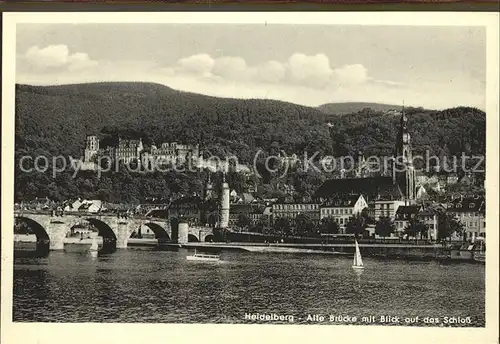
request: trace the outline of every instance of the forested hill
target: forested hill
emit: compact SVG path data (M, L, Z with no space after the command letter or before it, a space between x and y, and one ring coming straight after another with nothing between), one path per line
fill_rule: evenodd
M87 84L56 86L38 86L16 85L16 151L45 151L51 154L82 156L86 134L119 134L125 136L142 137L146 144L173 141L185 143L200 143L204 149L220 156L230 153L237 154L241 162L251 162L257 149L267 150L276 144L288 153L301 153L305 150L325 154L344 152L351 153L361 149L368 153L388 154L392 152L399 118L381 111L367 109L344 115L329 115L318 109L274 100L216 98L198 94L177 91L163 85L147 83L93 83ZM409 125L416 150L429 147L433 153L450 154L465 151L480 154L485 151L485 113L475 108L460 107L441 111L433 111L420 109L408 109ZM333 125L332 133L335 140L333 146L327 122Z
M275 141L288 151L316 150L328 146L330 142L328 130L325 124L325 115L316 109L284 102L271 100L217 98L208 96L177 91L162 85L147 83L96 83L90 84L42 87L38 86L16 85L16 144L18 148L41 148L53 153L81 155L86 134L110 133L142 137L146 144L173 141L185 143L199 143L214 154L223 155L230 152L241 154L241 160L253 161L253 152L261 148L266 148Z

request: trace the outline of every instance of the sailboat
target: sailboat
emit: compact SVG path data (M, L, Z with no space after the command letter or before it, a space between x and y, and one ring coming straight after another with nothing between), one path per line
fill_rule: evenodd
M359 246L357 242L357 240L355 240L355 253L352 268L357 269L362 269L364 268L361 255L360 253Z

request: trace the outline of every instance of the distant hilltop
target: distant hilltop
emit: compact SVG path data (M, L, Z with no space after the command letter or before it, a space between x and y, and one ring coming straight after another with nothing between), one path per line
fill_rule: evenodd
M356 113L363 110L368 108L374 111L379 112L389 113L394 112L398 112L402 110L402 105L393 105L380 103L360 102L344 102L340 103L329 103L318 106L317 108L324 113L329 114L335 114L342 115L347 114Z

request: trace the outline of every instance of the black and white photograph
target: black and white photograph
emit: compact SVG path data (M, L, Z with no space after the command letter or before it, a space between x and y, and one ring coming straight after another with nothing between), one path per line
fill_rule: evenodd
M498 92L498 52L490 58L492 37L498 39L498 14L445 15L456 20L450 25L430 15L428 21L386 14L384 19L347 21L338 15L303 14L307 23L280 20L270 13L248 14L238 23L231 14L188 16L166 14L140 21L130 13L121 22L81 13L81 21L73 14L60 14L50 21L48 14L11 16L11 49L4 48L3 71L10 69L11 81L3 81L3 99L10 97L11 107L3 106L2 171L9 171L11 179L2 178L2 217L12 222L2 221L2 313L14 324L56 323L229 324L321 326L328 329L345 326L358 331L368 328L466 328L481 331L494 324L487 320L487 266L498 269L498 250ZM479 343L496 342L498 335L485 339ZM488 292L498 293L497 280Z

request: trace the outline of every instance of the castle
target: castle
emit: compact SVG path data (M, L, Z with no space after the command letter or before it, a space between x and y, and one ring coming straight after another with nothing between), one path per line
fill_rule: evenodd
M158 161L162 163L182 164L186 162L189 157L196 158L199 156L199 145L194 145L180 144L176 142L166 143L162 143L160 147L152 145L150 150L146 151L141 138L137 139L126 139L119 137L118 142L116 146L109 146L105 148L101 148L99 138L95 135L88 135L86 138L86 143L83 162L82 169L97 169L97 159L104 156L110 158L113 162L118 163L122 162L128 164L135 161L139 164L146 164L149 162Z

